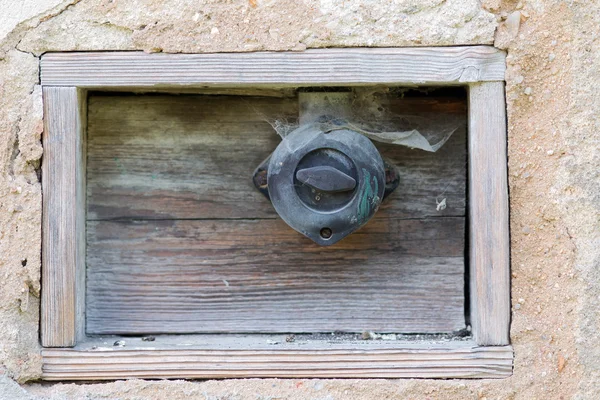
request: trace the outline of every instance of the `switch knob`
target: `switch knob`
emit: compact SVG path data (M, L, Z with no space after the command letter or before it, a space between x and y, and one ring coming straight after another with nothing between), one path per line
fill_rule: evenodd
M336 243L365 224L376 212L383 198L386 187L385 165L378 151L370 140L364 136L348 129L342 129L324 132L316 125L309 125L292 132L282 141L273 153L268 164L267 179L268 195L276 211L289 226L306 236L318 244L327 246Z
M302 169L297 171L296 176L297 179L304 184L323 192L341 192L353 190L356 185L356 180L343 172L333 167L327 166L318 166Z

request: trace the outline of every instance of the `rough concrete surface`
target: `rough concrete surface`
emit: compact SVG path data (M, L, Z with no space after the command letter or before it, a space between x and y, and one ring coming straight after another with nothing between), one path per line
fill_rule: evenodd
M2 12L0 15L0 40L4 38L16 25L25 20L31 18L45 10L59 4L62 0L0 0L0 9Z
M397 399L600 399L600 115L600 1L569 2L546 0L518 1L484 0L384 0L378 1L288 0L73 0L57 4L56 0L38 0L21 18L40 13L12 29L14 20L0 19L3 30L13 29L0 44L0 397L8 399L48 398L53 399ZM89 384L36 384L41 372L38 340L41 214L41 196L39 178L42 120L41 96L38 87L38 56L47 51L93 50L137 50L171 52L301 50L314 47L493 44L508 51L507 90L512 253L512 294L513 314L511 337L515 352L514 376L504 380L319 380L129 381Z

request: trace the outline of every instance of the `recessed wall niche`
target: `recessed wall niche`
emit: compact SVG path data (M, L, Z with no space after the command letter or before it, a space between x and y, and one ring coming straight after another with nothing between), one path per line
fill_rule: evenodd
M182 55L150 55L138 53L87 53L47 54L41 59L46 119L43 177L44 209L42 337L45 379L117 379L121 377L176 378L248 376L499 377L511 374L512 350L509 345L508 236L506 173L506 133L503 89L504 53L484 46L457 48L315 50L302 53L266 53ZM421 131L443 133L454 127L436 153L373 140L381 156L395 167L400 181L368 223L333 246L321 247L285 224L253 180L253 172L282 140L274 128L299 118L302 92L335 92L383 93L382 108L408 126L418 119ZM163 366L168 358L177 369Z

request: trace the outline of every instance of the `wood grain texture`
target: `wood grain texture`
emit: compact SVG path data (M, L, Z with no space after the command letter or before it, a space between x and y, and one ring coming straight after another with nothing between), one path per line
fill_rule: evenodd
M412 220L378 219L334 246L323 249L292 230L279 220L88 222L87 332L92 334L226 332L361 332L368 330L383 332L427 333L450 332L464 328L464 218L443 218L438 220Z
M271 204L253 186L251 177L254 169L278 146L280 138L265 120L298 118L297 99L219 96L187 96L91 96L89 108L88 219L105 220L109 219L276 218L277 214ZM431 120L431 129L436 129L436 124L452 122L460 127L439 152L431 153L393 145L377 144L383 155L396 163L400 171L400 184L394 195L384 202L376 218L409 218L465 215L466 199L466 102L455 98L414 98L393 98L389 107L393 113L422 116ZM446 198L447 208L438 212L436 202Z
M73 346L76 340L76 334L83 332L77 325L77 312L81 309L81 293L77 293L85 260L85 252L83 246L85 242L85 160L83 156L84 146L82 134L83 125L79 108L80 98L78 89L71 87L43 87L45 117L43 138L44 154L42 166L43 208L41 322L41 337L42 345L48 347Z
M91 346L96 340L73 349L46 349L42 351L44 380L108 380L134 378L159 379L263 378L268 377L291 378L504 378L512 375L512 346L480 347L469 341L367 343L369 342L328 343L301 342L289 344L269 344L262 338L249 343L248 338L241 343L226 346L182 346L163 344L159 336L150 348L140 346L127 347L140 338L121 338L128 345L123 348L111 347L112 342L120 338L110 337L102 344Z
M396 193L387 200L369 226L330 249L320 248L282 223L268 201L253 186L250 173L276 147L280 139L264 119L296 118L298 105L295 99L218 96L162 96L91 96L89 106L87 333L210 332L282 332L357 331L448 332L464 328L464 227L466 172L466 129L459 129L440 152L433 154L390 145L380 145L382 153L400 165L401 184ZM441 114L458 125L466 123L466 103L455 98L397 98L389 106L395 112L422 115ZM447 209L436 211L436 199L447 198Z
M483 81L504 81L505 53L490 46L460 47L374 48L336 49L315 49L302 52L273 52L194 54L150 54L139 52L64 53L50 53L41 57L41 85L86 87L91 88L163 86L266 85L276 86L384 84L400 85L429 84L452 84Z
M469 181L470 203L470 275L471 317L474 339L478 345L505 345L509 343L510 307L510 268L508 192L507 181L507 146L504 86L502 82L471 84L469 95Z

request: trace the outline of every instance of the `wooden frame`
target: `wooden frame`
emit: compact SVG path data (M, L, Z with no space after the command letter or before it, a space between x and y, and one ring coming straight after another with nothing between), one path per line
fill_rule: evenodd
M49 53L41 58L41 81L44 97L45 123L43 142L45 151L42 165L43 209L41 334L44 380L144 378L300 377L377 377L472 378L506 377L512 373L512 348L509 343L510 303L508 201L504 86L505 54L489 45L468 47L367 49L325 49L286 53L186 54L147 54L139 52ZM98 339L86 338L84 330L85 247L85 139L86 89L125 90L176 90L213 87L262 87L378 85L467 85L469 89L469 162L470 297L472 339L439 343L421 341L321 343L265 345L267 339L257 336L243 339L202 335L187 337L188 345L181 348L169 335L147 347L140 341L135 347L119 348Z

